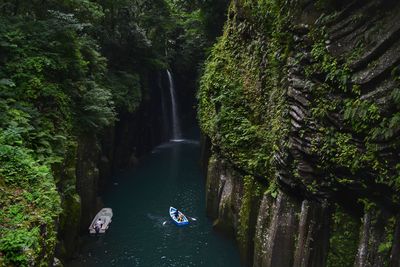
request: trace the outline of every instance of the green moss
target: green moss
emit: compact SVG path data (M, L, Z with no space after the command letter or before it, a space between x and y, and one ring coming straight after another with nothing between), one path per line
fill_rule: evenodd
M332 227L330 239L330 246L327 263L327 267L347 267L353 266L354 261L358 246L359 232L361 222L359 218L355 218L343 211L343 209L336 205L336 209L332 217Z
M311 52L314 63L306 67L306 75L311 79L321 80L314 87L312 91L312 120L318 122L319 128L312 141L312 150L320 160L319 167L328 174L333 168L347 170L347 177L340 177L330 176L332 186L336 183L345 184L357 183L364 186L364 182L360 177L360 173L372 172L376 182L392 186L398 181L398 172L392 169L387 159L380 157L379 148L377 144L383 140L389 140L393 138L394 128L400 117L396 107L392 114L385 113L379 105L373 100L361 99L361 87L350 82L350 70L347 65L348 61L337 59L330 55L326 47L327 36L324 27L311 29L309 36L314 42ZM332 114L339 114L347 131L343 131L330 123ZM396 105L397 93L396 88L391 92L394 97L390 99L391 105ZM358 56L364 45L359 45L353 56ZM357 140L361 140L362 146ZM394 143L393 147L398 146Z
M211 137L213 145L219 147L223 155L231 160L238 166L250 173L255 173L274 178L273 155L280 145L285 146L287 131L287 117L284 112L286 106L284 86L281 82L285 68L285 62L288 55L290 43L289 38L281 30L284 26L285 17L278 12L282 6L274 1L260 2L244 1L238 6L232 4L229 12L233 14L226 24L224 34L213 48L211 54L206 63L198 94L199 104L198 114L202 130ZM262 12L269 10L268 15ZM247 16L245 21L242 16Z
M132 74L125 72L120 71L118 72L109 72L106 77L105 85L111 89L112 93L113 99L117 109L121 111L123 110L132 113L134 113L139 106L142 99L141 86L140 82L140 78L138 74Z
M5 178L5 183L2 188L2 196L0 199L0 206L5 207L0 214L0 235L1 239L0 244L0 249L5 265L30 266L33 264L43 265L47 265L49 261L56 242L56 234L54 222L60 212L60 199L55 187L53 178L49 168L45 165L41 165L36 162L32 156L30 151L22 147L12 146L0 143L0 160L1 164L0 173L0 177Z
M252 251L256 220L259 206L262 196L262 195L265 190L252 176L246 175L248 176L244 176L244 193L239 213L239 223L237 233L237 238L239 242L239 245L242 256L247 257L252 257L251 251Z
M388 219L388 223L385 225L384 234L384 241L379 244L378 251L379 254L383 255L384 262L384 266L389 266L390 253L391 251L394 239L395 228L396 218L393 216Z
M350 64L356 60L357 60L362 56L366 49L365 48L365 40L363 40L358 42L352 51L349 55L346 55L345 59L347 64Z
M384 213L381 209L374 204L370 204L372 205L367 205L365 211L370 213L371 219L371 230L376 231L383 236L378 236L379 240L378 247L372 247L372 249L378 249L372 253L375 253L384 261L382 266L389 267L390 254L394 239L395 225L395 216L387 217L388 215ZM383 228L383 232L381 234L379 228Z
M105 70L105 59L98 53L96 43L86 35L78 33L55 18L34 20L21 16L12 17L0 16L0 45L4 55L0 60L0 188L1 195L0 204L2 210L0 214L0 257L5 265L26 266L46 266L51 262L56 242L56 222L61 210L61 203L56 184L61 188L66 189L65 194L70 190L75 191L74 177L69 187L62 183L68 181L60 181L64 176L63 168L70 168L70 164L64 161L70 152L74 153L77 132L98 130L114 121L114 109L112 104L110 91L99 85ZM74 156L67 159L73 161Z
M81 203L80 198L78 194L73 194L70 191L64 198L62 204L63 211L62 212L59 219L59 232L62 237L62 242L58 248L58 255L62 257L67 258L71 255L69 254L74 251L76 246L77 235L79 232L81 212Z
M249 1L243 0L232 3L224 33L213 48L205 66L198 95L199 103L199 117L201 128L211 139L213 145L221 155L248 173L260 175L266 178L270 184L269 191L276 192L276 186L273 156L276 152L285 150L290 127L285 79L288 75L288 57L293 58L304 68L305 76L311 86L308 97L311 111L305 121L306 125L299 133L302 138L311 130L311 150L314 168L323 176L306 181L297 170L299 162L294 160L288 169L294 182L304 183L308 193L321 196L321 192L334 192L346 188L366 188L377 183L398 191L400 187L400 166L393 158L399 146L396 136L400 119L400 93L399 86L388 93L383 103L365 95L372 89L353 83L353 72L349 65L363 55L370 44L359 41L352 51L339 56L331 54L329 50L329 32L322 24L335 18L338 13L331 12L344 4L331 1L319 1L320 7L328 12L318 19L318 24L310 26L307 41L294 45L290 25L294 21L291 10L296 8L286 1ZM338 208L333 217L334 223L331 241L332 248L329 257L329 266L348 266L353 263L357 247L360 221ZM238 234L246 248L251 198L245 195L240 213L240 228ZM398 69L393 68L391 80L399 85ZM374 203L381 193L377 190L372 201L372 194L367 196L369 203ZM380 246L382 251L388 250L390 241L389 237ZM396 206L399 202L398 193L390 196ZM365 17L358 15L351 18L357 22ZM373 68L377 62L373 62L368 68ZM305 58L309 59L307 65L303 64ZM309 51L312 58L306 58ZM245 190L253 190L250 185Z

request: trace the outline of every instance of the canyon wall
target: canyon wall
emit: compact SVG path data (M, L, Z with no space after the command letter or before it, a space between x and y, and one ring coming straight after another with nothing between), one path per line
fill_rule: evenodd
M167 90L163 84L156 82L158 73L152 73L149 77L149 83L139 107L135 112L120 112L114 125L104 130L100 133L88 133L80 135L77 141L66 154L66 157L58 173L59 179L58 187L62 197L63 212L60 217L59 228L59 242L56 255L64 259L70 258L78 247L80 234L85 234L93 218L100 209L104 207L100 196L107 186L112 183L112 176L116 171L126 168L132 168L137 164L140 157L149 151L155 146L168 138L162 130L161 90Z
M200 125L210 144L207 168L207 210L216 227L236 237L244 261L251 266L400 266L399 257L399 126L400 92L399 87L400 39L399 24L400 4L396 1L284 1L276 0L264 1L236 0L231 3L223 35L214 47L206 64L198 95Z

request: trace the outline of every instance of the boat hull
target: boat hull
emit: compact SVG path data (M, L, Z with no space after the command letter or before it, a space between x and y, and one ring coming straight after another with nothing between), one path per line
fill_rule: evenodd
M97 233L102 234L106 232L112 220L113 213L111 208L102 208L104 209L100 210L94 218L92 222L89 227L89 233L91 234L95 234ZM95 226L96 223L99 218L101 221L101 226L98 231L96 231Z
M177 209L171 206L169 210L170 216L175 224L178 226L182 226L190 224L189 223L189 221L185 215L179 211L178 210L179 214L178 216L181 215L182 219L182 221L178 221L178 219L175 215L175 213Z

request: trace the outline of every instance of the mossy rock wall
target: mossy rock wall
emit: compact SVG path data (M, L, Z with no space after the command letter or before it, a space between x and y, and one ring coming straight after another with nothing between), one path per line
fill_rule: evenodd
M253 177L241 174L225 161L212 156L209 162L209 171L207 177L207 210L209 215L214 221L214 225L216 229L234 236L237 240L244 263L256 266L322 266L326 263L329 243L331 209L327 203L321 203L297 198L278 190L275 197L271 196L270 191L262 184Z
M209 170L206 183L207 189L206 193L207 209L207 214L214 219L214 227L228 234L232 235L237 231L239 223L239 213L242 202L243 192L243 183L241 183L240 175L236 172L227 166L226 162L219 160L218 158L212 157L209 161Z
M251 201L252 210L260 210L256 223L247 221L248 227L255 227L255 236L249 239L237 238L241 248L249 248L248 239L252 242L252 260L245 256L247 262L257 266L399 266L398 240L395 236L399 210L399 188L400 144L398 140L400 111L400 23L400 4L396 1L322 1L238 0L231 3L223 34L213 48L205 66L198 97L199 101L199 120L203 132L210 140L212 153L208 175L214 177L207 185L209 213L214 216L227 208L220 209L221 194L229 202L239 196L227 196L226 191L237 194L234 190L220 191L223 174L214 175L221 167L215 168L221 162L236 172L235 184L240 184L240 209L229 209L238 213L223 217L232 222L217 222L223 224L240 225L241 215L246 214L246 187L256 196L258 186L246 186L246 177L250 177L266 190L262 201ZM242 236L241 227L233 227L236 237Z

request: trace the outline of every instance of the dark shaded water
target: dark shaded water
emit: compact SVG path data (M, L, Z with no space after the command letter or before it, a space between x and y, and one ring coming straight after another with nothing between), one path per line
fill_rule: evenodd
M110 228L105 235L98 237L89 236L85 237L79 258L67 266L177 266L205 266L209 267L226 266L230 267L241 266L237 250L232 241L221 236L212 230L212 226L205 214L205 180L199 168L199 145L197 141L191 140L181 140L183 141L166 143L153 150L151 154L146 157L135 170L129 171L115 177L115 184L108 191L103 199L106 206L113 208L114 216ZM178 227L173 224L168 214L169 206L177 207L187 215L198 219L183 227Z

